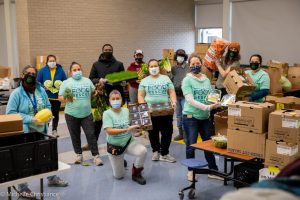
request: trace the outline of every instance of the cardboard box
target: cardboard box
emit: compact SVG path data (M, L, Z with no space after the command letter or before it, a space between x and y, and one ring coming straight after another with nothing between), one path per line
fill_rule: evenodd
M299 157L299 145L295 143L278 142L267 139L266 142L265 164L265 165L270 166L278 167L280 169L284 168L285 166Z
M131 125L136 125L140 126L141 129L146 130L152 130L152 123L148 105L145 103L143 104L129 104L128 106L129 110L130 122Z
M20 114L10 114L8 115L0 115L0 136L3 135L11 135L15 133L19 133L18 134L23 131L23 122Z
M10 78L11 76L11 68L9 67L4 66L0 66L0 78L6 78L6 77Z
M258 133L263 133L267 132L268 126L268 122L269 114L275 110L275 105L270 103L258 103L250 102L240 101L233 104L229 104L228 107L228 128L231 129L235 130L248 131Z
M215 135L221 134L222 135L227 135L228 123L228 112L226 111L222 111L224 112L219 112L214 115L214 123L215 131Z
M288 142L295 142L300 143L300 110L276 110L269 115L269 120L268 139L270 140Z
M172 60L174 59L174 53L175 55L174 49L163 49L163 58L167 58L166 57Z
M199 54L204 54L205 57L205 55L210 46L210 43L198 43L196 44L195 45L195 52L197 52ZM200 57L203 58L204 58L204 57Z
M280 61L273 60L269 60L267 63L267 66L275 68L279 68L281 73L281 75L285 76L286 78L288 75L289 66L288 63Z
M250 95L254 89L255 91L255 85L253 81L249 75L247 74L242 74L244 75L238 74L235 70L231 71L229 73L226 77L223 84L229 94L235 94L238 100L246 96L250 96Z
M263 159L265 155L265 149L266 133L262 134L240 131L228 129L227 132L227 151L230 152L235 153L252 156Z
M297 89L299 89L300 87L300 65L295 64L294 66L289 68L288 74L288 78L292 84L292 88Z
M284 97L268 96L266 98L266 102L272 103L276 105L276 109L278 110L285 109L291 109L300 110L300 98L295 97L291 96Z
M275 67L268 66L270 67L265 70L269 75L270 81L270 88L269 93L271 94L275 94L282 93L282 87L280 81L282 72L281 68Z

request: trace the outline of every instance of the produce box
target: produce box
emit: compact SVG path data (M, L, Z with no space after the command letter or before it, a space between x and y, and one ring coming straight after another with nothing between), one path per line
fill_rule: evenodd
M300 89L300 64L295 64L294 66L289 68L288 74L288 78L292 84L292 88L296 89Z
M234 70L233 70L229 72L229 73L226 77L223 84L229 94L235 94L237 99L238 100L251 95L251 94L255 89L256 88L254 83L250 76L247 74L239 74Z
M266 137L267 133L261 134L249 132L240 131L228 129L227 134L227 151L229 152L246 155L252 156L263 159L265 155L265 145Z
M269 121L268 138L269 140L280 141L288 142L292 143L295 142L299 142L300 144L300 110L277 110L269 114Z
M214 115L214 121L215 131L215 135L221 134L222 135L227 135L228 123L228 111L221 111L223 112L219 112L215 114Z
M9 67L4 66L0 66L0 78L6 78L6 77L10 78L11 74L11 68Z
M205 55L210 46L210 43L198 43L196 44L195 45L195 52L201 55L203 56L200 58L204 58Z
M242 101L240 101L233 104L229 104L228 107L228 128L234 130L238 130L257 133L263 133L267 132L268 126L268 124L269 114L275 110L275 105L270 103L258 103Z
M163 116L172 115L174 114L174 110L170 102L165 102L167 103L152 104L150 107L150 113L152 117L159 116Z
M291 96L282 97L272 96L267 96L266 98L266 102L272 103L276 105L276 109L278 110L283 109L291 109L300 110L300 98L295 97Z
M22 118L20 114L10 114L6 115L0 115L0 137L3 137L16 134L21 134L23 130L23 123Z
M138 125L144 130L152 130L152 123L150 114L148 105L145 103L143 104L130 104L128 105L130 116L130 125Z
M265 165L270 166L277 167L280 169L284 168L287 165L299 157L299 144L295 143L280 142L274 141L268 139L267 138L266 143L266 144Z
M282 72L281 68L280 68L273 66L269 66L265 71L269 74L270 82L270 88L269 92L270 94L274 94L281 93L282 91L282 86L280 82Z
M267 62L267 66L280 69L281 75L282 75L286 77L288 76L288 73L289 67L288 63L280 61L272 60L270 60Z
M163 58L167 58L171 60L175 59L174 58L175 53L174 49L163 49L162 56Z
M45 135L41 133L33 132L35 133L30 133L5 137L0 137L0 183L39 174L57 170L58 168L58 158L57 143L57 139L53 137Z

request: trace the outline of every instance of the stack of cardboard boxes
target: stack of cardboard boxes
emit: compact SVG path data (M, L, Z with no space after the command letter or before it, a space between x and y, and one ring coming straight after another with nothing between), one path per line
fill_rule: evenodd
M275 110L274 104L268 103L255 103L240 101L235 103L228 106L228 125L227 136L228 140L227 149L230 152L252 156L263 159L265 155L265 143L267 134L268 124L268 120L269 114Z

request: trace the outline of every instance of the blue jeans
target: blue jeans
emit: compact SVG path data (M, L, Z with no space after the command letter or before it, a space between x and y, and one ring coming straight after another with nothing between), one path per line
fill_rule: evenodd
M188 119L186 115L183 115L183 124L186 135L186 158L195 158L195 149L189 146L197 142L197 138L199 133L203 141L205 141L211 139L212 134L211 133L211 123L209 119L203 120L199 120L195 118L189 118ZM219 170L218 169L213 153L207 152L205 151L204 153L206 161L208 162L208 165L209 169Z
M183 119L182 121L183 116L182 113L184 107L185 99L184 97L180 96L176 96L177 100L176 105L176 112L177 126L179 130L180 128L183 129L183 121L182 123Z

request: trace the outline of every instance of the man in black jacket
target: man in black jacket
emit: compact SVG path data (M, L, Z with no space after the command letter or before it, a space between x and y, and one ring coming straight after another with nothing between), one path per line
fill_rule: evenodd
M96 84L100 82L106 83L105 76L112 73L117 72L124 71L124 66L122 62L117 61L113 55L113 48L111 44L104 44L102 48L102 52L99 57L98 61L94 62L92 67L90 73L89 77L94 84ZM122 95L123 93L123 87L120 85L115 85L105 84L105 87L107 95L114 89L117 89ZM102 120L94 122L95 127L95 131L94 133L96 137L97 141L98 141L102 126ZM89 147L90 146L86 145L81 149L85 150L89 150Z

